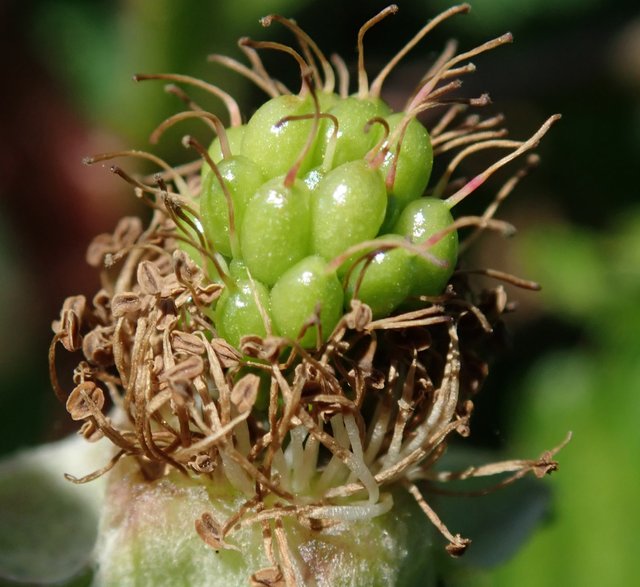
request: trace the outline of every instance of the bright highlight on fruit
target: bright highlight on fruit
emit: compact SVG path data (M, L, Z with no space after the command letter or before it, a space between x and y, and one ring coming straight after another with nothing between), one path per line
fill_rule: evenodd
M50 358L53 387L89 441L106 435L117 448L110 463L80 483L135 461L148 485L175 478L175 471L202 484L218 501L195 522L195 531L217 552L221 566L230 565L259 585L314 584L349 572L326 562L341 560L340 542L354 524L383 517L394 508L392 493L406 489L448 542L448 552L461 555L470 541L448 531L424 497L424 481L517 471L517 475L555 468L552 460L500 463L462 474L432 472L451 435L468 436L473 400L487 372L484 351L507 304L502 285L489 292L477 292L458 254L484 230L510 235L514 228L494 218L496 208L531 166L531 159L504 184L481 217L456 216L456 206L511 161L534 149L558 116L551 117L526 141L507 140L500 115L484 118L472 110L490 103L486 95L468 99L459 96L460 79L476 70L470 59L511 41L507 34L458 55L450 44L426 70L402 111L394 112L382 97L389 72L441 22L470 8L465 4L449 9L425 25L370 83L365 60L366 32L397 11L394 4L367 21L358 32L358 84L353 88L344 62L335 55L330 60L296 22L275 14L262 19L263 26L284 26L293 34L298 47L244 38L239 43L250 64L215 54L211 60L243 75L269 96L246 122L233 98L215 85L177 74L138 75L136 80L165 80L167 91L181 99L189 109L164 121L151 136L155 143L170 126L198 117L211 131L209 147L190 135L182 143L200 156L191 164L174 168L148 152L130 151L98 155L86 163L133 156L152 160L160 169L153 177L135 178L115 165L111 170L129 182L154 212L147 230L125 218L112 235L100 235L90 247L89 262L102 271L104 287L90 303L82 296L69 297L55 326ZM268 74L260 57L264 51L278 52L300 71L300 89L289 89ZM247 527L264 544L263 569L238 562L234 534ZM54 356L59 341L69 351L83 351L70 394L60 386ZM471 180L455 176L462 161L480 150L505 149L508 153ZM229 119L226 125L198 105L182 87L204 90L227 106ZM496 271L485 274L525 287L537 286ZM380 584L394 584L398 571L390 570ZM434 172L434 157L445 162ZM115 414L107 413L107 394Z

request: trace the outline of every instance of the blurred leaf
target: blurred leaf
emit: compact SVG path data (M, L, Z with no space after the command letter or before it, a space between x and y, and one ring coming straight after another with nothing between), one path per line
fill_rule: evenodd
M204 3L199 0L131 0L116 6L109 1L59 0L55 2L40 2L35 13L32 35L32 43L57 77L64 81L75 107L96 124L107 126L129 140L145 142L148 134L159 121L182 108L178 100L164 95L161 81L137 85L130 80L134 73L178 72L202 78L222 87L241 103L249 85L244 78L207 62L206 56L213 51L238 56L237 39L260 31L259 18L270 12L290 13L301 8L308 0L274 0L267 5L261 0L240 3L228 1ZM224 117L225 112L218 99L190 87L184 87L203 107ZM184 156L184 150L177 140L172 151ZM160 150L169 148L164 143L159 146Z
M602 245L588 233L562 226L545 226L525 234L520 244L519 254L526 262L528 274L535 275L536 280L543 284L542 294L544 303L552 310L575 319L586 318L610 298L610 284L602 277L608 273L608 264Z
M0 463L0 580L37 585L51 585L69 581L76 585L86 584L93 555L93 548L97 536L98 518L104 487L103 481L98 480L83 486L74 485L63 478L63 472L85 474L102 465L108 454L103 443L91 445L79 436L20 453Z
M614 226L611 236L605 237L608 242L607 252L619 279L619 285L623 287L626 293L633 294L640 294L640 209L627 211Z
M529 446L555 442L555 436L569 429L574 431L574 439L559 456L561 468L553 483L558 513L550 525L536 534L518 557L495 573L495 584L501 586L578 585L584 587L627 584L640 573L640 560L632 547L640 520L640 506L636 495L640 486L640 431L637 424L640 414L640 370L638 334L640 330L640 273L638 266L640 223L637 210L630 210L618 227L602 235L567 230L540 232L527 243L531 262L541 268L548 267L540 281L546 284L546 300L559 319L578 321L584 334L584 344L543 358L530 369L523 391L511 405L509 426L520 451L527 451Z
M576 16L577 13L586 12L601 1L599 0L563 0L559 2L555 0L521 0L516 4L511 0L472 0L472 17L465 22L461 21L456 24L462 28L470 28L486 30L493 30L501 28L511 29L525 22L536 19L563 16ZM434 4L438 9L447 9L452 3L445 0L436 0ZM473 16L477 14L477 18Z
M75 0L64 0L56 2L45 2L40 4L36 13L32 30L33 44L40 51L42 56L58 77L66 82L70 88L76 107L83 110L83 114L88 117L100 118L114 101L116 86L111 82L116 73L114 69L118 57L117 13L102 2L79 2ZM51 31L56 31L56 35L51 35Z

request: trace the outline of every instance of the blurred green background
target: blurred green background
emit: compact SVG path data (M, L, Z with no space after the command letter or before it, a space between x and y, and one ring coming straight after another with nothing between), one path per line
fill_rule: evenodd
M633 584L640 574L635 536L640 520L640 207L637 177L640 160L640 9L635 1L575 0L475 0L471 14L447 22L405 60L388 82L385 93L391 102L408 93L447 38L457 37L463 50L510 29L517 42L475 59L478 72L465 80L464 95L474 96L489 90L494 102L487 112L505 112L512 137L525 139L552 113L564 114L540 146L541 165L520 185L499 214L520 228L510 243L491 235L480 240L468 265L497 267L543 283L541 294L508 289L521 306L509 320L511 347L495 362L488 384L478 398L472 442L500 458L533 457L558 444L571 429L575 437L559 456L561 471L543 482L553 490L550 509L537 532L512 561L475 579L475 584L509 586L549 585L590 586ZM135 84L130 77L137 72L184 72L213 81L237 97L244 112L250 113L263 97L237 75L205 61L207 53L222 52L241 57L234 41L242 35L290 42L285 30L260 28L258 17L274 11L293 17L327 50L338 52L353 65L357 27L386 3L303 0L226 1L202 0L6 0L0 4L0 61L3 80L0 95L0 370L0 454L63 436L73 429L50 391L46 362L51 322L66 295L96 291L98 277L84 265L84 249L93 235L111 229L122 214L140 212L126 185L103 168L87 168L80 163L84 155L125 147L144 148L154 124L182 107L176 98L163 93L161 83ZM375 72L425 22L450 2L403 0L398 14L367 35L366 56L369 72ZM208 140L203 127L183 125L153 149L174 163L189 160L178 139L187 131ZM264 60L281 79L295 82L296 71L286 57L269 55ZM467 211L482 210L493 197L497 183L471 197ZM193 97L214 112L223 113L218 102L194 90Z

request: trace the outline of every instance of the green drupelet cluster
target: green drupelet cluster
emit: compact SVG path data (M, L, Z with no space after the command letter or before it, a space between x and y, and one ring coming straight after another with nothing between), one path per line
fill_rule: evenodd
M433 151L428 131L416 118L419 108L394 113L384 101L365 90L345 97L317 88L311 73L313 65L297 54L302 74L302 89L298 95L286 94L269 99L244 123L224 129L217 124L218 135L204 157L199 207L202 226L208 245L224 259L227 276L211 275L213 279L225 278L226 287L214 310L214 323L220 335L238 347L242 336L275 334L295 340L303 347L314 347L326 340L355 297L371 307L374 319L386 317L412 297L437 295L443 292L456 264L458 241L448 203L440 198L424 197L433 165ZM276 46L290 53L291 48Z

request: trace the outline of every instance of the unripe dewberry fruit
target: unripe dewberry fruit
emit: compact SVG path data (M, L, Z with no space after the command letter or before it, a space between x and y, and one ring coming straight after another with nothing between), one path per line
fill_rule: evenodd
M215 54L212 59L247 77L268 97L249 118L231 96L213 84L176 74L138 75L136 80L162 79L190 108L163 121L151 136L156 141L168 127L194 117L206 124L210 146L189 135L182 142L202 158L175 168L144 150L95 155L88 164L128 155L154 162L160 169L152 176L137 179L114 164L112 171L130 183L154 212L145 231L137 221L123 219L112 235L99 235L86 257L101 273L102 290L91 300L75 295L64 302L49 355L54 390L86 439L113 443L112 458L77 483L109 475L98 545L93 549L99 585L279 586L326 585L435 586L444 582L435 533L443 535L450 555L462 555L470 541L447 529L425 489L444 481L505 472L510 479L553 469L553 460L511 462L450 472L433 470L452 436L469 436L473 402L487 373L486 354L507 305L503 288L478 292L474 272L533 289L535 285L494 270L467 268L460 252L486 229L509 235L513 227L495 218L496 209L530 167L532 159L497 190L482 216L458 216L456 205L486 183L496 171L535 147L557 117L552 117L527 141L505 140L500 117L470 114L489 100L458 96L459 78L474 71L469 59L512 40L508 34L454 56L448 44L395 113L381 94L390 71L433 29L451 16L469 11L468 5L454 6L422 27L370 82L365 64L365 37L370 29L398 10L393 4L368 20L357 33L357 88L350 88L349 67L336 55L329 61L318 45L292 20L276 14L263 18L262 25L286 27L296 47L244 38L239 41L249 65ZM297 93L269 75L260 54L273 49L300 71L300 89ZM200 107L176 84L204 89L228 108L228 124ZM489 148L508 152L470 180L458 168L464 159ZM59 379L56 368L57 345L84 356L72 374ZM434 153L445 161L434 167Z

